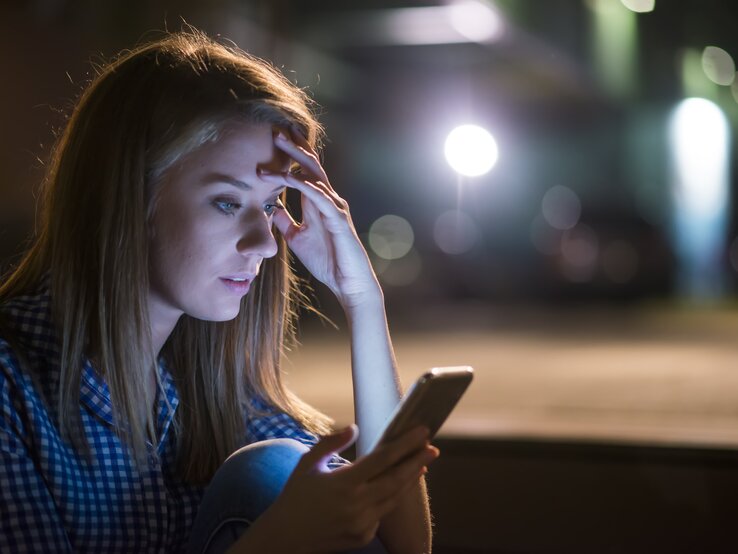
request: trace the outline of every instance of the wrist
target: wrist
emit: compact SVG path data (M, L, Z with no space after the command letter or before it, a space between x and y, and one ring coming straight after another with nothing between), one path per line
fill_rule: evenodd
M379 308L384 309L384 294L378 282L374 281L372 284L364 288L360 291L342 295L337 295L338 301L349 320L353 314L361 313L367 310L373 310Z

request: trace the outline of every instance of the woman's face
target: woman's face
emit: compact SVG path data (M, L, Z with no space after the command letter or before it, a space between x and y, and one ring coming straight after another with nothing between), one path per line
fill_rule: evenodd
M184 158L169 169L160 183L151 224L150 253L150 315L153 325L171 323L184 313L199 319L215 321L231 320L238 315L241 300L258 274L262 259L276 255L277 245L272 230L272 214L279 204L278 196L284 188L262 180L257 173L257 168L283 172L289 165L288 157L274 146L273 129L270 125L239 124L226 129L217 142L209 142Z

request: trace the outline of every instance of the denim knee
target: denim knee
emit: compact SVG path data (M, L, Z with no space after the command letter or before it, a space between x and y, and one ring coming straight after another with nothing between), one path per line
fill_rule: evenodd
M301 458L309 449L304 444L292 439L272 439L251 444L238 450L229 456L211 481L206 494L213 488L220 498L222 494L232 495L238 493L251 496L251 508L255 510L254 519L264 511L278 496Z
M251 444L240 449L230 455L216 473L207 488L192 529L189 552L223 552L262 513L270 506L280 493L301 458L309 449L300 442L290 439L272 439Z

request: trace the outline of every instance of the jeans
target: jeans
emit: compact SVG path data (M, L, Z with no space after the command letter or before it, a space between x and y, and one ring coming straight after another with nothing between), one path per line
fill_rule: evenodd
M207 489L198 511L192 530L188 550L188 554L220 554L226 551L261 513L277 498L303 454L309 450L306 446L292 439L274 439L251 444L233 453L217 471ZM350 554L388 554L376 536L368 545L357 550L352 550ZM287 526L283 532L290 532Z

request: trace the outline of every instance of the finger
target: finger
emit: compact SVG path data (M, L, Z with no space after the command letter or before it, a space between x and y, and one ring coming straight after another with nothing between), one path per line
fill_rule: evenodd
M276 146L286 153L294 160L305 170L324 182L328 183L328 177L317 156L308 145L302 146L293 141L283 130L279 130L275 138L275 142Z
M303 474L312 473L316 471L323 470L327 462L332 456L345 449L355 442L358 436L358 427L353 424L335 433L323 437L314 445L310 451L304 454L294 471L297 474Z
M393 441L378 447L373 451L355 462L356 473L367 480L370 480L409 456L413 455L426 446L429 432L427 428L417 427L402 435Z
M312 155L320 164L323 172L325 175L325 171L320 160L313 147L308 140L307 137L302 128L298 124L292 123L289 128L289 138L299 147L305 152ZM302 169L301 167L293 173L299 173ZM328 189L333 190L329 183Z
M292 178L299 182L307 182L331 198L338 209L347 209L347 202L337 194L327 181L327 179L322 180L318 177L314 177L290 171L284 172L274 172L260 167L257 171L260 178L279 175L288 178Z
M269 172L265 170L260 170L259 174L262 179L298 190L313 203L324 216L331 218L335 218L347 214L347 205L342 199L334 197L321 188L322 183L319 184L311 182L290 174Z
M312 146L310 144L307 139L307 134L303 131L302 127L295 123L292 123L289 128L290 136L295 143L307 150L312 150Z
M369 482L374 500L380 502L393 496L397 495L399 491L410 485L418 483L418 479L427 471L427 466L431 464L439 455L438 449L429 445L423 450L386 471Z

